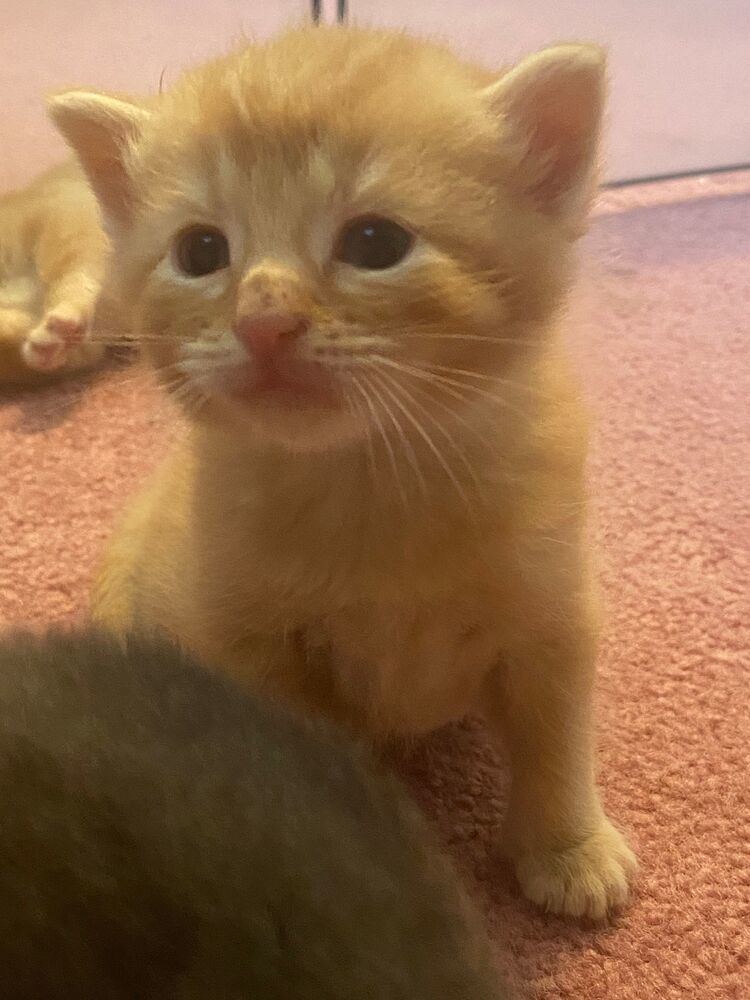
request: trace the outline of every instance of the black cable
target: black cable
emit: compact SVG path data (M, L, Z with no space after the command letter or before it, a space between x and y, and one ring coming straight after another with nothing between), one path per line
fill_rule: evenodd
M664 181L685 179L705 175L718 174L750 170L750 162L723 166L702 168L670 173L650 175L606 182L600 186L606 189L614 189L636 185Z
M311 16L314 23L320 23L323 12L323 7L322 0L311 0ZM348 6L347 0L337 0L336 19L338 23L343 23L347 20Z

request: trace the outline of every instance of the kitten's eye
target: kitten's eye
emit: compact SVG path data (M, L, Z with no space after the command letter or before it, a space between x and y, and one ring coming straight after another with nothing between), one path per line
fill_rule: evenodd
M408 255L414 243L414 235L394 221L379 216L370 216L357 219L347 225L341 235L336 255L339 260L359 268L373 270L387 269L396 265Z
M227 239L220 230L212 227L194 226L179 235L175 247L175 258L180 271L191 277L198 277L207 275L227 267L230 261L229 246Z

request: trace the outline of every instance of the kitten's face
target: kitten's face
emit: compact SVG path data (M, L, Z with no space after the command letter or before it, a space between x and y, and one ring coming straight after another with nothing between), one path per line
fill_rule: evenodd
M566 274L570 219L540 203L530 188L541 185L522 142L497 112L492 78L459 62L446 51L399 36L312 29L291 34L191 73L132 125L120 190L115 193L81 156L114 224L114 267L126 301L133 304L137 333L168 386L197 419L221 420L249 435L300 449L324 447L370 434L433 434L436 426L466 419L466 409L493 405L507 361L541 327L558 301Z

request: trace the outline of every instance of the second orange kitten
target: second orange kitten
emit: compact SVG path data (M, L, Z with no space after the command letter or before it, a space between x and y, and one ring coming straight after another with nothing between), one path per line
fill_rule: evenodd
M86 179L77 164L70 163L46 172L26 187L0 196L0 384L41 382L51 376L91 368L102 359L106 347L90 339L103 272L107 244L102 229L98 207Z

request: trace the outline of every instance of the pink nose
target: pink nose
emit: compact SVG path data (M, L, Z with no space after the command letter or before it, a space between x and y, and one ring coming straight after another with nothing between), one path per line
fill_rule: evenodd
M294 341L305 333L309 325L302 315L287 313L262 313L253 315L242 316L232 325L235 335L242 345L256 357L267 358L284 350Z

